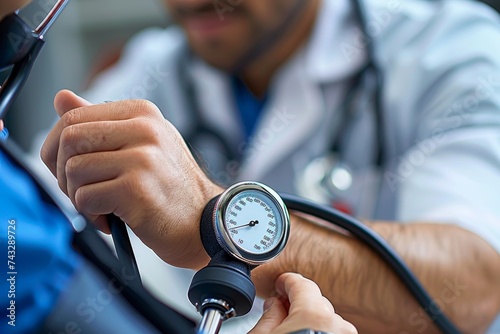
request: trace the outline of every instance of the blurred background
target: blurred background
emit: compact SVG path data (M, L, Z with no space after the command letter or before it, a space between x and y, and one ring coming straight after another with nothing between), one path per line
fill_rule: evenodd
M166 27L170 21L161 0L72 0L46 36L46 44L23 91L8 115L6 122L12 136L24 150L29 150L35 134L42 129L47 128L54 122L56 116L53 106L53 98L58 90L65 88L82 91L96 71L112 61L128 38L137 32L147 27L156 26ZM22 17L29 22L39 23L38 14L41 10L40 5L35 6ZM38 3L49 6L56 1L46 0Z
M66 9L46 36L46 44L28 82L7 118L6 123L17 143L25 150L29 150L35 136L40 130L49 128L56 118L52 103L54 95L61 89L66 88L81 92L96 72L112 62L128 38L144 28L153 26L164 27L169 26L170 20L161 0L72 0ZM40 5L24 18L37 22L36 12L40 13ZM500 10L500 0L480 0L499 10ZM56 0L43 0L37 2L50 7Z

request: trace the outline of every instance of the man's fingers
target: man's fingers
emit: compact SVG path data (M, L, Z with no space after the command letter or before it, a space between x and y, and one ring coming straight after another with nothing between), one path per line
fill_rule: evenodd
M62 132L66 129L81 124L101 122L110 122L137 119L141 116L148 118L154 118L160 120L165 120L156 106L150 102L141 100L132 100L109 103L105 103L97 105L92 105L82 106L84 103L79 97L68 91L62 91L56 97L55 104L59 114L62 114L61 118L50 132L45 141L41 151L41 157L43 161L54 175L57 176L57 164L58 152L60 148ZM76 109L68 109L76 106L81 106ZM144 129L134 129L139 132ZM117 131L113 131L113 136L116 132Z
M134 172L140 169L148 169L148 163L147 159L148 155L153 155L150 151L139 148L135 148L127 150L121 150L102 152L95 152L87 154L76 155L70 158L64 167L64 177L67 181L66 188L67 194L76 206L75 195L79 188L89 185L115 180L122 182L120 178L122 178L130 183L135 183L136 187L132 190L138 191L141 184L146 182L146 177L142 176ZM123 189L116 189L116 191L123 191ZM102 212L97 214L107 214ZM127 188L124 190L131 190Z
M127 152L119 151L114 151L110 152L101 152L78 155L74 156L67 161L65 168L65 178L67 181L66 187L68 196L75 204L75 194L78 189L85 185L97 183L115 179L125 171L128 168L125 164L130 158Z
M331 322L332 317L336 314L333 306L328 299L323 296L317 284L310 280L309 280L298 274L287 273L280 276L276 282L276 289L279 294L287 298L290 304L290 307L288 311L289 315L302 315L306 317L315 317L319 324L322 322L327 323Z
M120 186L120 181L115 179L108 181L85 185L77 189L75 195L75 205L78 210L87 217L93 217L104 216L111 213L115 213L117 208L116 203L120 202L120 198L122 198L123 193L119 192Z
M61 118L66 112L71 110L83 107L89 106L92 104L74 93L68 90L62 90L56 94L54 101L54 106L57 113Z
M264 303L265 312L259 321L255 326L248 334L266 334L271 333L276 328L284 321L287 316L287 312L284 306L281 301L277 298L270 298Z
M275 284L277 293L283 297L288 298L290 305L288 312L288 316L280 328L280 333L287 333L300 328L310 328L321 331L343 334L358 334L353 325L343 320L339 315L335 313L333 306L328 299L323 296L318 286L312 281L305 278L298 274L286 273L278 277Z
M60 120L50 132L41 149L40 155L42 160L53 174L53 175L57 177L57 157L61 132L65 128ZM54 102L54 107L58 115L61 117L68 112L75 109L91 106L91 103L80 97L68 90L62 90L55 95Z
M145 213L137 211L138 203L130 203L130 194L136 192L141 194L143 190L142 179L120 176L114 179L91 184L87 184L77 189L74 196L74 203L77 210L87 217L91 217L104 216L112 213L123 220L133 229L136 227L136 223L142 222L137 217L141 216ZM120 205L127 202L131 205Z
M56 166L50 167L56 169L56 174L61 190L69 195L67 187L67 178L71 177L68 173L68 163L70 159L83 155L87 155L92 153L105 152L111 153L122 149L142 143L142 140L147 140L147 132L141 129L145 127L141 125L142 121L126 120L124 121L112 121L78 124L64 129L61 134L60 141L60 146L57 153ZM94 160L96 164L104 163L110 157L103 155L100 160ZM122 162L130 164L130 156ZM79 168L78 172L82 172L82 164L79 164ZM86 166L91 168L95 165L87 163ZM79 160L83 163L87 160ZM134 129L139 129L139 131L134 131ZM76 177L79 175L72 174ZM115 165L119 164L116 161Z
M287 297L291 305L289 313L293 313L296 308L306 309L309 308L313 309L318 307L317 301L319 300L323 301L323 296L318 286L313 282L298 274L291 273L287 273L280 276L276 281L276 291L281 295ZM332 306L332 312L334 311Z
M84 148L88 148L88 144L96 141L96 139L102 141L119 136L120 132L110 126L106 127L97 127L95 123L103 123L108 125L117 121L147 119L164 120L164 119L157 107L151 102L140 100L133 100L91 105L86 101L69 91L61 91L56 97L54 103L57 111L61 116L61 118L50 132L43 145L40 153L42 160L47 166L54 176L59 177L57 170L60 146L65 147L67 138L62 137L64 131L70 134L69 139L74 139L79 140L78 144ZM130 136L145 131L144 135L149 135L150 127L143 128L140 127L148 122L138 122L138 127L132 127L127 131L120 133L124 136ZM91 128L91 132L87 133L79 131L73 131L73 127L84 124L92 124ZM66 180L60 180L64 185ZM85 138L81 138L82 134Z
M144 100L125 100L121 101L97 104L93 105L69 91L63 91L57 95L54 103L58 113L64 121L64 125L67 126L82 123L94 122L106 120L112 121L115 120L125 120L140 116L149 117L163 117L156 105L151 102Z

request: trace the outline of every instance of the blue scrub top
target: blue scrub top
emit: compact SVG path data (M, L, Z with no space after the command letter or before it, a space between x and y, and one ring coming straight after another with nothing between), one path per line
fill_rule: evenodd
M231 77L231 86L237 109L240 115L241 123L243 127L246 139L248 141L255 131L264 108L268 99L268 94L262 98L255 97L252 93L238 77Z
M40 327L55 305L59 295L65 288L69 279L81 262L80 256L71 248L72 236L71 225L58 208L44 200L40 191L32 178L6 155L4 151L0 150L0 307L2 316L0 318L0 333L35 333ZM7 132L0 134L0 140L5 139Z

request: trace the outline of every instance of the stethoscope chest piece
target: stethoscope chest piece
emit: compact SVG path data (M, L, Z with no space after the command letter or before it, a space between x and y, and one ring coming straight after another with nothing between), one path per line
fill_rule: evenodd
M346 199L348 192L352 189L354 181L354 177L350 168L338 158L337 154L331 153L326 155L315 158L311 162L307 164L303 172L298 178L297 182L297 186L301 195L323 204L331 206L344 212L352 214L352 210L351 206Z

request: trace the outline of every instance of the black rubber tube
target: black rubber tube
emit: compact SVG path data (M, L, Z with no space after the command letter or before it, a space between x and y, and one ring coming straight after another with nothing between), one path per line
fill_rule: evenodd
M362 223L358 221L354 218L329 207L323 206L317 204L292 195L284 194L280 194L288 209L312 215L340 227L349 232L365 244L384 260L388 265L401 280L420 305L441 331L446 334L459 334L460 332L441 310L406 264L402 259L382 237Z

